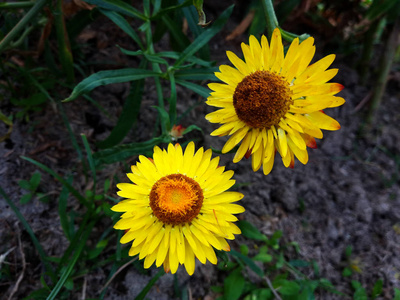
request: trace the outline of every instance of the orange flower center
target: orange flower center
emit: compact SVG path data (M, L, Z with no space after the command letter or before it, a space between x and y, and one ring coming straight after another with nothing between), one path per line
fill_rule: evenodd
M176 225L191 222L199 213L204 199L202 190L198 183L192 179L182 174L171 174L159 179L153 186L149 196L150 200L150 206L155 216L161 221L167 224Z
M274 125L277 125L282 117L286 114L293 102L291 97L292 93L289 87L289 83L281 76L267 71L257 71L245 77L236 87L233 97L233 104L238 118L244 122L249 126L255 128L269 128Z

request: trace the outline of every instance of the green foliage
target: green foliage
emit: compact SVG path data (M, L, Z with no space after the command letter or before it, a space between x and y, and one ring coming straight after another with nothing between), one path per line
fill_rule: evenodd
M32 197L36 195L36 196L40 201L47 202L49 197L45 194L37 191L39 187L41 179L41 174L37 172L35 172L32 176L29 181L25 180L21 180L17 183L20 187L29 192L22 196L20 200L21 204L25 204L31 201Z

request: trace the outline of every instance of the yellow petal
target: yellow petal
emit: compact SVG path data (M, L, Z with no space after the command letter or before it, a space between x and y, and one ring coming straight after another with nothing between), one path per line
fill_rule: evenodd
M254 172L258 171L262 164L262 160L264 152L263 151L263 147L259 147L257 151L256 152L252 154L252 168Z
M324 113L320 112L314 112L304 116L310 121L317 126L322 129L329 130L333 130L331 131L337 130L341 128L340 124L334 119L330 117Z
M237 55L230 51L227 51L226 53L228 57L228 58L231 62L238 70L240 72L245 76L246 76L250 73L250 69L248 67L245 62L238 58Z
M187 241L185 241L187 252L186 250L184 261L184 265L186 270L189 275L191 275L194 273L195 267L195 259L193 251L190 246L189 246Z
M286 135L284 130L280 128L278 128L278 136L279 142L281 153L282 156L286 156L287 152L287 144Z
M236 163L240 161L244 156L249 149L251 137L251 134L247 134L239 147L233 159L233 162Z
M222 153L226 153L233 149L245 136L247 133L249 129L247 126L243 128L234 133L228 140L225 144L222 150Z

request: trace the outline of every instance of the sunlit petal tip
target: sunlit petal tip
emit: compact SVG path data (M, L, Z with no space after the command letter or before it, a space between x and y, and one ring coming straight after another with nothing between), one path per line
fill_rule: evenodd
M167 266L164 262L163 266L165 273L169 273L171 270L168 264Z
M290 163L289 168L294 169L295 162L293 158Z
M221 249L227 252L230 252L231 248L230 248L229 244L227 244Z
M252 149L248 149L245 155L243 156L247 159L249 159L251 155L252 151Z
M315 138L314 138L310 136L307 140L306 138L305 140L307 147L314 149L317 149L317 144Z

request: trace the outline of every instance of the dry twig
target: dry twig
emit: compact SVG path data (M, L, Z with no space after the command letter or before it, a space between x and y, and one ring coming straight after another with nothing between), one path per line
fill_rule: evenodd
M8 298L8 300L11 300L13 296L17 291L22 280L23 279L26 267L25 255L24 254L21 241L20 235L18 235L18 239L19 247L20 252L22 261L22 269L21 273L18 278L16 283Z

